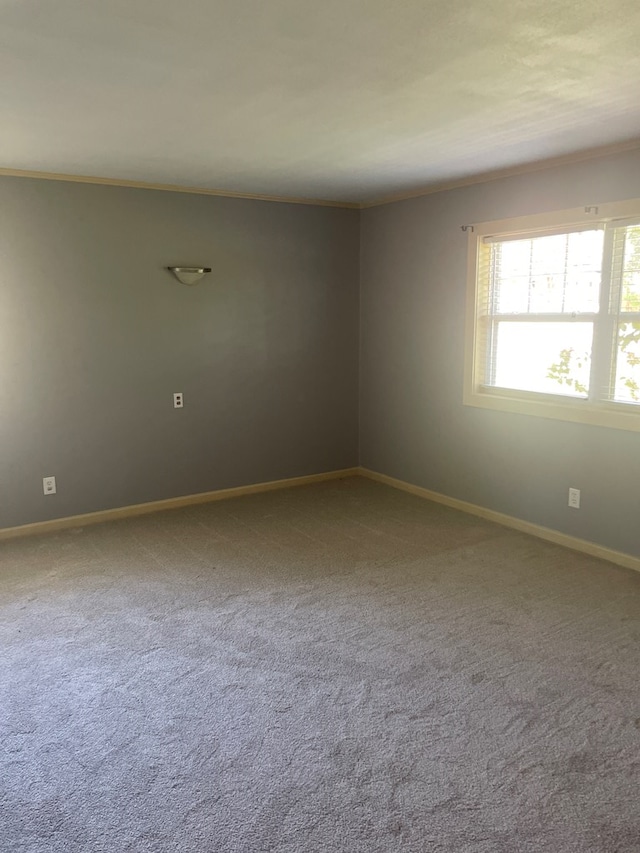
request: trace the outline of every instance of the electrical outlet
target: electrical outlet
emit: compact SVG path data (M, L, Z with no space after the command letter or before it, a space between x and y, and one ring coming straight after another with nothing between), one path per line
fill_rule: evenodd
M56 494L56 481L55 476L43 477L43 489L44 495L51 495Z
M570 488L569 487L568 507L579 509L580 507L580 489Z
M178 409L184 407L184 400L182 392L178 392L173 394L174 408Z

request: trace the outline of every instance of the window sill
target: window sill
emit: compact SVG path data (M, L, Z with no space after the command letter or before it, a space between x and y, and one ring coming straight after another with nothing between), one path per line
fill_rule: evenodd
M621 404L605 404L597 405L581 399L546 398L541 400L516 393L489 391L465 390L464 405L493 410L617 429L640 432L640 406Z

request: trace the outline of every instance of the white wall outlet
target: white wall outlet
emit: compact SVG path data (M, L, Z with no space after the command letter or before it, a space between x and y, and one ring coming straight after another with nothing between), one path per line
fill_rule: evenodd
M56 494L56 481L55 476L43 477L43 489L44 495L51 495Z
M570 507L578 509L580 508L580 489L570 488L569 487L568 506Z
M173 394L173 398L174 408L178 409L184 407L184 400L182 392L177 392Z

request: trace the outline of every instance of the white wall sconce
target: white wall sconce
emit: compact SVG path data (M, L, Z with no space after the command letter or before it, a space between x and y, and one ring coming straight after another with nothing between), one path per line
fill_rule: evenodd
M178 281L185 285L191 286L199 282L203 276L211 272L211 267L192 267L170 266L166 268L172 272Z

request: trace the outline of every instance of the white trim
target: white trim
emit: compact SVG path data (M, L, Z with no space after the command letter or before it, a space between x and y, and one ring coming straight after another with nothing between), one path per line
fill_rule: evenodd
M618 551L548 528L496 511L417 486L393 477L361 467L359 471L361 476L409 493L496 523L573 550L640 572L640 558L623 552Z
M472 223L474 230L469 233L471 239L509 235L520 235L524 238L539 236L544 236L545 232L551 233L566 226L568 231L575 230L589 230L588 226L593 223L595 229L599 228L603 221L612 222L617 226L619 219L622 225L628 220L634 223L640 218L640 198L632 198L615 202L596 204L591 207L579 207L546 211L538 213L478 223ZM532 233L539 230L540 234Z
M619 227L617 222L636 221L640 215L640 199L628 199L622 201L585 207L557 210L506 219L475 223L468 233L467 289L465 335L463 402L467 406L617 429L640 432L640 412L638 406L620 402L576 399L568 395L549 395L508 389L502 392L499 388L482 389L483 378L479 357L478 325L480 298L478 271L481 261L481 253L496 238L521 236L529 238L554 232L562 228L570 231L587 226L592 222L594 229L604 224L608 227ZM590 315L584 314L578 319L586 321L590 319Z
M508 393L502 394L493 390L484 394L472 389L465 389L463 396L464 405L491 410L584 424L609 428L640 432L640 412L637 404L618 403L595 405L586 400L575 398L568 395L563 398L557 397L563 402L551 402L547 399L524 399L525 391L522 397L517 397L518 392L514 390L512 398Z
M455 189L496 181L502 179L564 166L605 157L632 150L640 150L640 139L636 138L624 142L592 148L556 157L533 161L515 166L478 173L467 177L445 182L435 183L431 185L381 197L377 199L361 203L361 209L366 209L418 198Z
M502 179L605 157L634 150L640 150L640 139L636 138L624 142L587 149L556 157L533 161L510 167L478 173L462 178L421 187L395 194L391 194L369 201L352 202L332 200L303 198L240 192L195 186L185 186L103 177L7 168L0 168L0 176L18 177L124 187L161 190L165 191L209 195L228 198L235 198L317 206L325 206L350 209L367 209L465 187L496 181Z
M239 192L212 188L156 183L114 178L23 170L4 168L0 168L0 177L26 178L43 180L67 182L162 191L180 193L206 195L225 198L253 200L270 202L353 209L360 209L359 203L353 202L340 201Z
M359 468L348 468L333 471L212 491L83 514L27 524L9 528L0 528L0 541L21 537L49 533L71 528L75 528L189 506L254 494L359 475Z
M483 507L439 493L363 467L354 467L327 472L201 493L28 524L10 528L0 528L0 541L55 532L75 528L221 500L356 476L360 476L485 519L559 545L640 572L640 558L602 546Z

